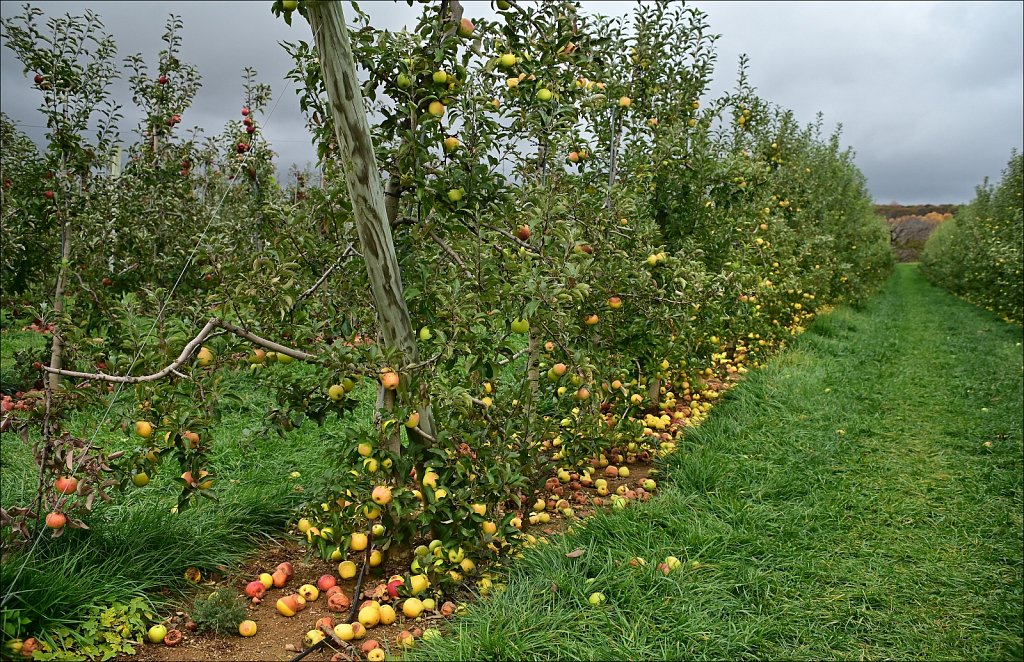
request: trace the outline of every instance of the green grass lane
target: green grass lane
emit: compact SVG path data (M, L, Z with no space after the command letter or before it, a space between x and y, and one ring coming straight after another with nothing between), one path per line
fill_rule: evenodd
M528 552L513 570L506 591L471 607L444 638L410 651L410 659L1020 659L1022 655L1022 564L1022 470L1022 330L929 285L913 265L901 265L883 291L861 310L841 309L816 321L795 347L746 379L665 464L663 494L646 504L599 516L565 536ZM665 576L654 567L669 554L682 559L683 567ZM586 600L596 590L607 595L607 603L595 609ZM632 556L645 557L647 566L629 567ZM564 556L580 546L586 551L579 559Z

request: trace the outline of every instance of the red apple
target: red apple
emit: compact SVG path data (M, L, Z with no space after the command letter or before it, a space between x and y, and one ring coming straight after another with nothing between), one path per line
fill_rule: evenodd
M76 491L78 484L78 480L73 477L64 477L62 476L55 481L54 488L58 493L66 495L74 493ZM41 369L41 364L40 364L37 369Z
M351 601L347 595L342 591L340 590L328 596L327 605L328 609L333 612L342 612L349 609L351 606Z
M33 655L40 647L37 638L31 637L24 640L21 649L21 656L27 658L31 658Z
M337 581L333 575L328 575L324 574L317 581L317 588L321 591L325 592L337 585Z
M256 580L248 583L246 586L244 591L246 595L251 598L262 598L266 592L266 588L260 580Z
M457 32L458 35L463 38L468 38L473 35L475 28L474 24L468 19L463 18L460 22Z

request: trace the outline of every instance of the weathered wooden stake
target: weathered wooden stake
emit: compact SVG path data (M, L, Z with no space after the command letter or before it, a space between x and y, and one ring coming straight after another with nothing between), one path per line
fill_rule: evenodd
M307 16L315 37L324 81L331 105L333 120L360 243L360 251L366 264L373 299L384 343L388 347L400 350L404 364L415 363L417 356L416 338L404 298L399 266L395 251L380 174L375 154L341 2L321 0L308 5ZM429 435L436 435L432 414L428 403L420 409L420 428ZM397 435L392 435L389 445L394 453L400 451ZM424 441L414 430L409 431L414 441ZM407 376L403 376L403 389L408 385Z

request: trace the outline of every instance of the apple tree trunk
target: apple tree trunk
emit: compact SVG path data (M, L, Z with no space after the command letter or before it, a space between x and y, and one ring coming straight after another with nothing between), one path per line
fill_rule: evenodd
M63 366L63 339L60 319L64 311L64 294L66 283L68 265L70 261L71 247L71 231L70 222L65 220L62 226L62 240L61 259L56 281L53 304L54 326L51 349L50 367L60 370ZM61 379L60 374L50 373L47 377L48 388L52 391L60 387Z

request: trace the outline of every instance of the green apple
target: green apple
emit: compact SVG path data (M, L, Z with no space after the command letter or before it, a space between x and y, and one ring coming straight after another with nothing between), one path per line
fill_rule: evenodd
M505 53L500 56L499 62L502 67L509 68L515 65L517 60L515 55L511 53Z
M435 71L432 77L433 82L437 84L445 84L448 80L448 75L444 70Z
M148 631L148 637L150 641L155 644L161 643L164 639L167 633L167 629L162 623L151 627Z
M335 384L329 387L328 394L331 400L336 401L343 400L346 394L346 391L343 385L339 384Z
M428 327L425 326L420 329L419 334L419 339L424 342L430 340L432 337L432 333Z
M289 12L295 10L298 4L298 0L282 0L282 9Z
M460 188L458 189L452 189L448 191L447 196L448 200L453 203L458 203L463 199L464 191Z
M598 592L594 592L589 596L588 601L592 606L598 606L605 602L606 598L603 593Z
M516 319L511 322L511 328L512 332L520 334L526 334L529 330L529 321L524 319Z
M397 84L399 88L403 89L407 89L411 87L413 82L410 76L404 73L398 75L397 80Z
M546 102L551 100L553 95L551 91L546 88L541 88L536 94L536 98L542 102Z

